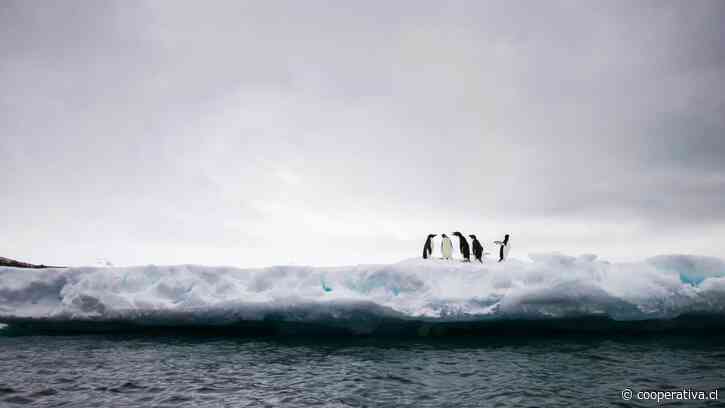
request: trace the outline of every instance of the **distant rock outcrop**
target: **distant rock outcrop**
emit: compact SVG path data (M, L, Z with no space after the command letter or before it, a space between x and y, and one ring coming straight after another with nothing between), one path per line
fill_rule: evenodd
M56 266L48 266L42 264L38 265L22 262L7 258L0 257L0 266L14 267L21 268L33 268L37 269L46 268L59 268Z

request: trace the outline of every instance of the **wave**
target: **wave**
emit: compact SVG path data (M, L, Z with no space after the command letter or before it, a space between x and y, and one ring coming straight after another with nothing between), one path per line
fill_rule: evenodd
M504 263L475 264L451 261L411 259L394 264L335 267L282 266L254 269L190 265L119 267L86 267L40 270L0 267L0 324L43 330L66 331L119 331L161 329L248 333L311 332L342 332L356 334L463 333L540 330L622 330L626 331L706 328L722 328L725 315L725 262L716 258L687 255L662 255L639 262L611 263L590 255L574 257L561 254L538 254L525 261L512 259Z

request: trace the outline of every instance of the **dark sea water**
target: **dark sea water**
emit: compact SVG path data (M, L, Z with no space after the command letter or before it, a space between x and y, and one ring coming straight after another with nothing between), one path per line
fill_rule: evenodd
M179 336L103 335L49 336L0 334L0 406L66 407L224 407L269 406L405 406L456 407L479 406L504 407L535 406L658 406L655 401L623 401L622 390L680 390L685 387L708 392L725 385L725 336L665 335L610 338L599 336L586 336L414 339L398 340L367 338L250 338ZM724 406L725 396L719 402L669 401L666 406Z

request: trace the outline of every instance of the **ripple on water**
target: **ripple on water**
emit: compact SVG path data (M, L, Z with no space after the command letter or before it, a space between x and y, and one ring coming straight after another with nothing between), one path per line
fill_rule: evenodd
M178 394L177 394L166 398L161 401L159 401L163 404L177 404L186 402L194 400L193 399L193 398L189 396Z
M44 397L54 395L58 393L58 391L52 388L48 388L38 391L37 391L31 394L32 397Z
M0 385L0 396L16 393L17 391L13 388Z
M318 339L295 341L228 339L165 338L97 336L0 338L0 347L4 357L0 362L0 405L97 407L102 406L134 407L141 406L207 407L276 404L295 406L442 406L476 406L484 402L492 406L518 406L616 405L621 387L686 386L703 388L718 384L725 375L725 368L709 357L725 354L725 342L711 340L705 343L646 339L619 341L595 339L562 339L507 343L505 339L460 341L409 341L355 340L323 341ZM29 360L11 356L33 356Z
M4 399L3 401L7 403L14 404L23 404L25 405L33 403L35 401L32 399L17 395L16 396L12 396Z
M121 385L117 387L110 388L109 391L115 393L127 393L138 392L145 389L147 387L135 384L136 383L130 382L126 382Z

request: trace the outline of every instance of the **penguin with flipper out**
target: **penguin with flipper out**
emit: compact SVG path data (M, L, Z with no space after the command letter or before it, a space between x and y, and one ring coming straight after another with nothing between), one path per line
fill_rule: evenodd
M501 262L505 260L508 256L509 250L510 252L510 247L509 234L506 234L503 241L494 241L495 244L500 245L499 254L499 261L497 262Z
M438 234L429 234L425 242L423 250L423 259L428 259L432 254L432 238L436 236Z
M459 241L459 247L461 254L464 258L464 262L470 262L470 249L467 241L465 237L459 232L457 231L452 234L457 237L458 237Z
M483 248L482 244L478 241L476 236L472 234L468 236L473 240L471 244L473 253L475 259L481 263L483 263L482 257L483 255Z

